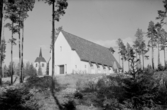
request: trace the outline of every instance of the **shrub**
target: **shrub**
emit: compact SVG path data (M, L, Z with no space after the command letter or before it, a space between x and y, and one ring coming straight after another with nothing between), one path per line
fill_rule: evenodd
M166 68L161 65L163 64L158 64L158 71L164 71L165 69Z
M96 83L94 81L90 81L86 83L85 86L84 90L82 91L87 92L95 92L97 89Z
M29 77L27 80L26 84L25 84L27 88L35 88L39 90L40 91L42 91L46 89L49 89L53 86L55 90L59 91L60 90L60 86L56 80L53 80L53 84L52 81L52 77L50 76L45 76L43 77Z
M32 96L27 89L23 88L11 89L11 88L7 90L4 94L0 96L0 106L1 110L38 110L38 106L34 103L36 102L31 102L31 104L30 105L32 106L27 105L26 104L27 101L31 99Z
M84 89L85 87L86 82L83 80L78 80L76 83L76 89L80 91Z
M74 93L74 98L81 99L83 99L83 94L80 92L78 91Z
M70 100L62 105L64 109L65 110L76 110L76 105L74 101L72 100Z

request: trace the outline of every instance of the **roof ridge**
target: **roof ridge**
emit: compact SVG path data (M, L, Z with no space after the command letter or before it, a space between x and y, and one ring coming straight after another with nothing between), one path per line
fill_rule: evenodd
M78 38L86 41L94 44L102 47L108 50L110 49L106 47L96 43L83 38L76 35L70 33L66 31L62 30L61 33L62 31L68 34L70 34Z

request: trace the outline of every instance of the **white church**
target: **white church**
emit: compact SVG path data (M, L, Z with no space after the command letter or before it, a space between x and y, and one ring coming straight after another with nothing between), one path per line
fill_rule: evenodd
M55 75L66 74L95 74L99 73L100 74L102 73L107 74L111 74L116 72L114 71L118 71L121 68L119 64L114 57L112 52L107 48L97 44L84 39L77 36L69 33L62 30L55 41L55 65ZM49 75L52 75L52 51L51 53L51 57L49 61Z
M41 75L46 75L46 70L47 64L45 59L42 55L42 49L40 49L39 57L37 57L33 65L37 72L38 75L39 71L39 67L41 70Z

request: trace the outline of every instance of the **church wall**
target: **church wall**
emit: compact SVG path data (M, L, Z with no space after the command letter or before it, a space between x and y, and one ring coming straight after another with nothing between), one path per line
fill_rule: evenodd
M62 33L60 33L58 38L57 39L55 43L55 75L61 74L60 73L60 66L63 65L64 65L64 73L67 74L71 73L72 71L71 56L72 52L71 48L65 38Z

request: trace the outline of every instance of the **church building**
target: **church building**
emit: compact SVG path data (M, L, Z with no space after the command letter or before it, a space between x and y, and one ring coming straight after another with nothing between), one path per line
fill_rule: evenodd
M119 64L114 57L112 52L110 49L97 44L84 39L70 33L66 32L63 29L59 34L55 41L55 54L54 58L55 64L55 75L66 74L110 74L114 73L120 69L121 68ZM52 75L52 51L51 53L51 57L49 61L49 75Z
M45 59L42 55L42 49L40 49L39 57L37 57L34 63L34 67L37 71L37 74L40 75L46 75L46 70L47 64Z

